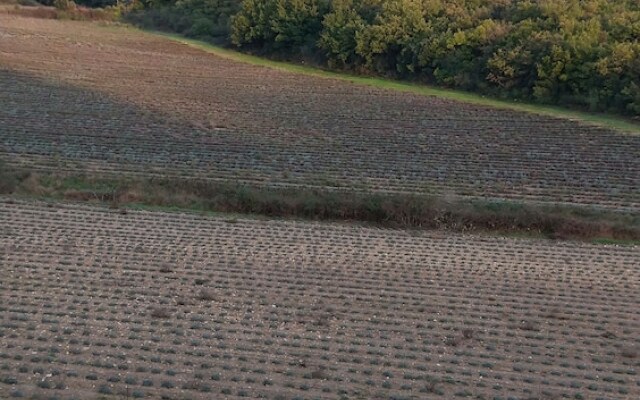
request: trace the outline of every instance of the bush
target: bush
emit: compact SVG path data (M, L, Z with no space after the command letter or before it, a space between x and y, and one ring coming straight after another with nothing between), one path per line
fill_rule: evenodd
M73 0L54 0L53 5L56 9L63 11L72 11L76 9L77 7Z
M194 37L226 40L230 32L230 19L240 8L241 0L184 0L175 2L141 3L143 10L132 6L132 11L128 12L125 17L128 21L143 27L172 31Z
M188 31L188 35L191 36L198 37L215 36L218 31L217 27L212 20L205 17L199 17L198 19L194 20L192 26Z
M18 179L15 172L8 167L6 163L0 160L0 194L9 194L13 193L16 189L18 184Z
M101 385L100 385L98 389L98 393L108 395L113 394L113 390L107 385L105 384Z
M322 25L322 18L327 10L327 4L318 0L244 0L240 11L232 19L232 30L231 37L234 44L241 46L252 44L279 50L283 49L289 52L296 52L308 45L315 45L319 38Z

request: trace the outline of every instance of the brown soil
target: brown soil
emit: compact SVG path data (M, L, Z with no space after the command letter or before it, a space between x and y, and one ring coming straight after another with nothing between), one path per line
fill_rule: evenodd
M291 399L302 398L396 399L400 398L635 399L639 398L640 296L639 248L432 233L416 235L397 231L314 223L238 220L191 215L112 210L59 204L27 203L14 200L0 204L0 398L17 393L36 398L96 398L111 393L116 398L139 396L176 399L251 398Z
M107 27L85 22L32 19L0 14L0 125L10 128L0 130L0 157L34 168L80 170L88 169L119 174L152 174L192 176L275 185L309 185L400 192L416 192L565 202L640 210L640 138L569 121L491 109L433 98L362 87L335 80L310 77L234 62L180 44L121 27Z

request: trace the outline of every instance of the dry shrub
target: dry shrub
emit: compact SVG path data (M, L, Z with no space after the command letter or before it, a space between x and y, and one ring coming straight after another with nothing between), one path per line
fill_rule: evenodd
M162 319L166 319L170 318L171 314L170 310L168 308L164 307L152 307L150 311L150 316L153 318Z
M215 293L211 290L207 289L203 289L199 292L198 297L199 300L207 301L211 301L216 299Z
M521 330L530 331L538 331L540 330L537 323L532 321L522 321L519 327L520 327Z
M410 196L395 196L381 201L381 212L372 209L373 215L381 216L383 220L392 221L400 226L430 228L434 228L440 225L448 223L449 217L447 213L442 211L443 204L440 204L434 199L426 197Z
M25 178L20 180L17 190L38 196L41 196L49 194L50 190L42 184L40 175L33 173L29 173Z
M78 8L77 7L77 6L73 0L54 0L53 5L55 9L59 10L68 11L72 11Z
M77 7L76 13L80 16L80 19L94 21L113 21L117 19L118 15L117 10L109 8L107 9L97 9L81 7Z
M164 264L160 267L159 272L164 273L169 273L173 272L173 268L169 265L168 264Z
M462 332L464 338L467 339L471 339L474 337L475 333L473 329L463 329Z
M463 341L463 337L459 336L456 336L452 337L446 337L444 340L445 345L453 347L456 347L460 345Z
M313 379L324 380L328 379L328 376L325 370L327 368L323 366L319 366L317 369L311 372L311 378Z
M77 201L85 201L96 200L96 198L94 194L86 191L76 190L75 190L69 189L71 190L66 190L63 195L66 200Z

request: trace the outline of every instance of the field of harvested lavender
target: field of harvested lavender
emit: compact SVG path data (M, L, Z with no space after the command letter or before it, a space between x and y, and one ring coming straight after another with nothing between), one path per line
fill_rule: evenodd
M292 185L546 201L640 210L640 137L568 121L453 102L446 100L354 85L342 81L306 76L236 62L135 30L79 22L23 18L0 14L0 145L0 158L33 169L81 171L136 175L167 175L247 182L276 186Z
M286 221L232 220L220 217L136 211L125 214L105 208L4 200L0 205L0 300L0 398L18 394L38 398L164 398L168 399L255 398L288 399L342 398L355 399L465 398L506 399L637 399L640 395L640 277L638 248L434 233L417 234L352 226Z
M640 209L640 136L573 122L363 86L236 62L132 29L81 22L26 18L0 13L0 162L24 172L29 194L0 195L0 398L117 400L139 398L178 400L232 398L302 399L639 399L640 391L640 247L525 238L504 238L495 233L473 235L444 231L382 229L351 223L319 223L220 214L132 210L116 204L81 204L27 196L54 197L40 186L50 172L113 177L173 177L249 183L259 187L310 187L393 193L429 193L447 198L471 196L593 206L637 215Z

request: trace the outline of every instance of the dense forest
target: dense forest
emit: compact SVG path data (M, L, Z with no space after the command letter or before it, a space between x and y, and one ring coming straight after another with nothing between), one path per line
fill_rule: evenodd
M640 2L635 0L239 0L138 0L128 17L142 25L169 30L239 47L246 51L283 58L311 60L334 69L343 69L365 74L375 74L479 92L493 96L633 115L640 115Z

